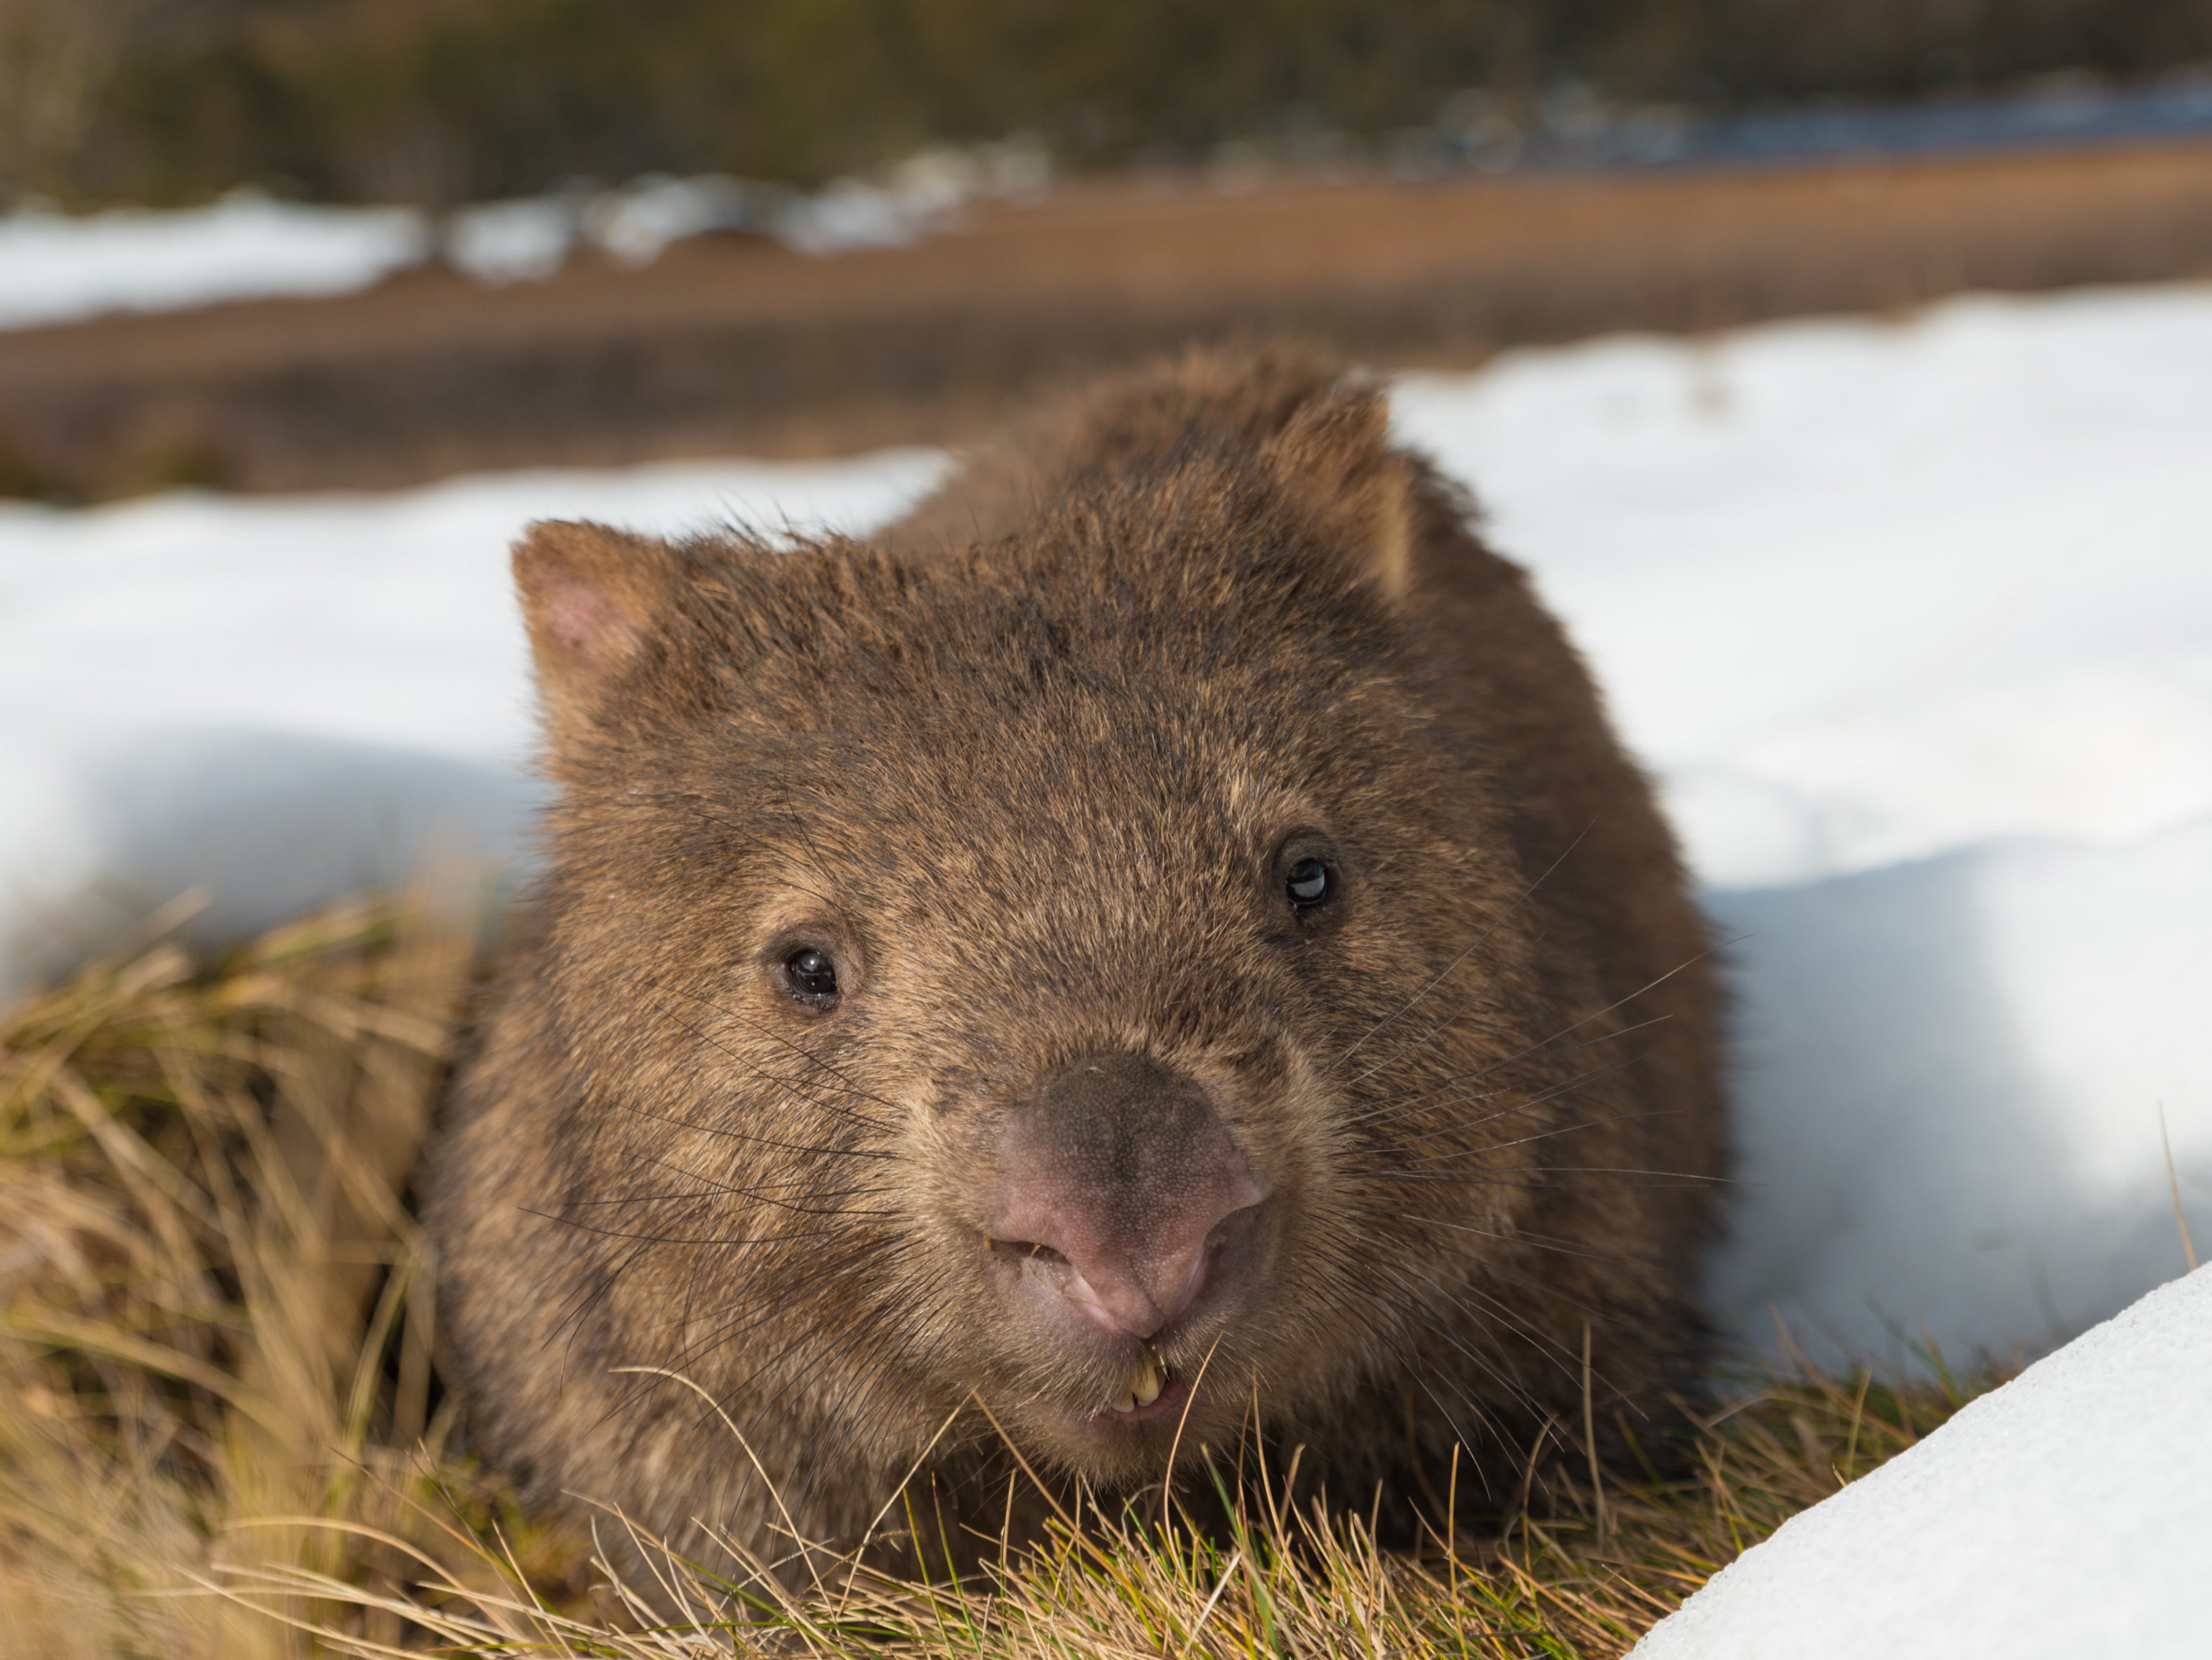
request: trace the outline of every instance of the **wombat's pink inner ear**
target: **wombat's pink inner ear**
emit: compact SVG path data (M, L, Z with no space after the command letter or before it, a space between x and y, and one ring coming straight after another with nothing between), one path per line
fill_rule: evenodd
M1393 604L1407 599L1415 581L1417 483L1413 471L1389 446L1388 403L1379 386L1342 383L1299 409L1267 446L1270 466L1283 491L1305 512L1323 539L1344 554L1354 575L1370 584Z
M642 646L665 581L667 551L658 543L589 523L542 522L532 526L513 550L513 569L542 693L556 710L586 699L635 660Z

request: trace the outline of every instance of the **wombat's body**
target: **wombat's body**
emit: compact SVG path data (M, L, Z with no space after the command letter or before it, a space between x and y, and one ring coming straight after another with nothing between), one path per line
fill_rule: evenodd
M972 465L884 538L777 551L730 539L665 546L587 526L541 526L517 554L558 787L533 937L514 962L460 1089L432 1192L452 1363L478 1439L537 1493L603 1500L670 1538L696 1520L758 1541L783 1527L850 1547L917 1469L951 1522L998 1532L1016 1449L1038 1477L1125 1491L1244 1434L1252 1417L1348 1503L1424 1502L1462 1443L1461 1505L1509 1501L1547 1416L1579 1443L1587 1372L1602 1454L1693 1379L1702 1345L1692 1287L1719 1156L1711 990L1700 925L1647 786L1610 737L1589 678L1516 569L1482 548L1454 490L1388 443L1380 397L1302 357L1205 357L1108 387Z

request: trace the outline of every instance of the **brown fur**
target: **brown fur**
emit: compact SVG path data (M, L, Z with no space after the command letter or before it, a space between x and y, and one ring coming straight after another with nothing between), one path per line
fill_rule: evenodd
M1692 1282L1721 1158L1711 985L1701 925L1646 783L1613 741L1589 676L1519 572L1475 539L1468 504L1419 459L1389 446L1382 396L1328 363L1281 351L1203 356L1103 386L977 460L874 544L832 540L778 551L733 535L667 545L586 526L539 526L515 555L545 702L552 807L535 934L511 966L457 1100L432 1192L452 1361L477 1435L538 1494L608 1501L668 1536L700 1520L758 1541L784 1527L850 1545L918 1462L959 1522L996 1533L1012 1472L1001 1432L1044 1481L1123 1491L1160 1477L1168 1436L1129 1436L1109 1455L1067 1432L1066 1409L1115 1386L1040 1349L1002 1315L981 1240L994 1127L1025 1085L1101 1047L1154 1056L1202 1084L1273 1191L1257 1304L1160 1343L1176 1377L1203 1375L1181 1444L1232 1448L1251 1413L1337 1495L1420 1502L1462 1444L1461 1502L1507 1501L1547 1416L1579 1440L1587 1330L1601 1441L1647 1437L1703 1353ZM1272 861L1298 835L1328 838L1345 885L1321 924L1292 922ZM796 940L836 953L844 994L829 1015L798 1007L775 979Z

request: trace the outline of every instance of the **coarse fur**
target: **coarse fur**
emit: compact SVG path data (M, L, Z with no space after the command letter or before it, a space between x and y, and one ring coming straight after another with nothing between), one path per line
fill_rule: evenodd
M915 1474L952 1535L1035 1520L1054 1493L1129 1492L1260 1428L1316 1484L1357 1505L1431 1506L1456 1465L1461 1507L1508 1505L1539 1444L1654 1445L1705 1352L1692 1285L1723 1158L1708 942L1648 784L1613 739L1589 675L1517 569L1481 545L1465 497L1389 437L1382 392L1322 358L1279 350L1200 355L1098 387L981 456L882 537L772 547L734 533L668 544L591 526L540 525L515 555L545 706L546 864L532 915L457 1091L430 1191L448 1359L476 1437L541 1502L578 1494L678 1541L703 1524L774 1554L786 1531L851 1549ZM1183 1395L1167 1420L1109 1421L1127 1364L1053 1345L1009 1314L990 1194L1010 1114L1057 1069L1099 1053L1137 1058L1211 1105L1267 1194L1256 1242L1231 1291L1152 1340ZM1292 855L1328 862L1332 897L1310 915L1283 903ZM795 995L788 966L805 949L836 961L834 1003Z

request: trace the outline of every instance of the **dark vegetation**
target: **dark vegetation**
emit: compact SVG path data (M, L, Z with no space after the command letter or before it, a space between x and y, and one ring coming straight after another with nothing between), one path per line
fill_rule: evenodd
M2212 57L2212 0L0 0L0 184L84 199L185 200L251 181L322 198L447 202L538 191L573 177L714 170L804 183L880 162L927 143L1031 132L1077 167L1202 155L1227 139L1310 136L1376 144L1469 119L1468 90L1484 89L1486 119L1527 125L1547 93L1577 83L1609 100L1723 109L1807 97L1895 98L2002 86L2064 70L2131 79Z

